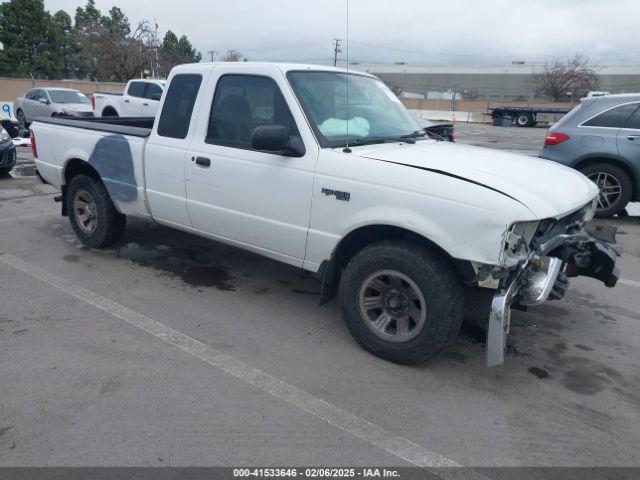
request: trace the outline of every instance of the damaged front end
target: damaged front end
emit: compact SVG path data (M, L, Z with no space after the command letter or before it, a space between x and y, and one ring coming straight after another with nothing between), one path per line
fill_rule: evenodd
M614 287L620 275L616 265L617 253L595 232L590 232L585 226L585 222L593 217L594 205L590 203L580 210L558 220L551 219L540 222L524 222L513 226L506 235L502 269L493 272L492 276L497 282L497 291L492 300L487 331L487 349L486 362L489 367L503 364L507 337L509 332L511 307L523 309L543 303L549 299L561 299L568 288L569 277L586 276L600 280L608 287Z

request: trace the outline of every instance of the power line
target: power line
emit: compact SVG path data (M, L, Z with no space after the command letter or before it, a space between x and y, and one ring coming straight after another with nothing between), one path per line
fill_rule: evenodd
M343 40L336 38L334 38L334 54L333 65L336 66L338 58L338 54L342 52L341 45L341 41Z

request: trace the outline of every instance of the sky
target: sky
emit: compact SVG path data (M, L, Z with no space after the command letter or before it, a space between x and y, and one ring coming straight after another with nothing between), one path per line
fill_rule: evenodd
M543 63L581 53L602 64L640 65L638 34L640 23L640 0L634 0L355 0L349 0L349 61L370 64L391 64L397 62L412 64L509 64L513 61ZM210 58L209 50L223 55L228 49L238 50L251 60L304 62L325 64L333 61L333 38L342 38L341 62L346 62L347 24L347 0L182 0L178 1L112 0L96 0L97 7L105 13L113 6L119 6L134 24L143 18L158 23L161 35L169 28L179 35L184 33L205 58ZM72 14L76 8L87 3L82 0L45 0L45 7L52 13L62 8Z

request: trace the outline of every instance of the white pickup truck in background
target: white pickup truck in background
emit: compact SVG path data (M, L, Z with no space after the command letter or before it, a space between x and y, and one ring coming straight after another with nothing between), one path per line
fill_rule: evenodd
M39 176L62 191L62 214L68 215L74 230L84 244L97 249L117 242L124 232L126 216L135 216L237 246L316 273L322 280L321 303L339 293L347 326L358 342L375 355L399 363L416 363L434 356L456 337L467 308L481 314L487 333L487 365L502 364L512 305L524 308L564 296L570 276L584 275L598 279L611 288L619 278L614 250L585 230L584 223L593 216L598 188L579 172L541 159L505 152L430 140L394 94L374 76L327 67L243 62L183 65L172 69L157 118L37 119L32 126L32 144Z
M100 117L110 116L125 117L154 117L157 111L165 84L165 80L145 79L137 79L128 81L122 94L103 92L97 92L92 95L92 103L95 116Z

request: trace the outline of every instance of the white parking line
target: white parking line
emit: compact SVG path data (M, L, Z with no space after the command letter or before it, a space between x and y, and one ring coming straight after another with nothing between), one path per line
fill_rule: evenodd
M312 415L394 455L416 466L434 468L433 473L444 478L475 479L483 479L488 478L469 469L455 469L437 470L446 467L461 467L456 462L409 440L394 434L337 406L316 397L284 381L247 364L231 356L202 343L176 330L91 291L7 253L0 252L0 261L63 292L106 312L158 338L251 385Z
M618 282L623 284L636 287L640 287L640 282L632 280L621 278Z

